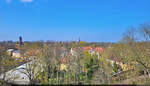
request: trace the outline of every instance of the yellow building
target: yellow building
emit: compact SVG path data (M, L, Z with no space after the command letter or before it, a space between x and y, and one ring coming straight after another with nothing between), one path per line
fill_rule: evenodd
M122 63L121 66L121 67L123 70L124 71L128 70L127 65Z
M65 64L61 64L60 67L60 71L64 71L63 70L67 71L67 66Z

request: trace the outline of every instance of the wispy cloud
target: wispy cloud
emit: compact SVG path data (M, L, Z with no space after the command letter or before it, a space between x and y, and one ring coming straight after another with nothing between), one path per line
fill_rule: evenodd
M6 0L7 3L11 3L11 0Z
M20 2L25 3L30 3L34 1L35 0L19 0ZM14 0L6 0L6 3L10 3Z
M33 0L19 0L24 3L28 2L29 3L35 1Z

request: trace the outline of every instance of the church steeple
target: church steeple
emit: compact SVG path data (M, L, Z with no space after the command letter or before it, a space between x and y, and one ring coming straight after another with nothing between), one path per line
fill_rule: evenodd
M79 38L76 45L79 46L80 42L80 36Z
M80 43L80 38L79 36L78 43Z

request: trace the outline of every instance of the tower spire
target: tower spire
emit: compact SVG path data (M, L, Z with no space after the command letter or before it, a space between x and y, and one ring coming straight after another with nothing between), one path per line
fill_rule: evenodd
M79 36L78 42L80 42L80 38Z

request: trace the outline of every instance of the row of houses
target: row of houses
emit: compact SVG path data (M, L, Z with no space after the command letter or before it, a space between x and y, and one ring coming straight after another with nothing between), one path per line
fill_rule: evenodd
M102 49L104 48L98 47L93 47L95 48L88 46L84 47L71 48L69 51L64 47L58 47L58 48L56 47L54 54L55 52L56 56L57 54L60 60L60 64L61 62L62 67L60 67L60 70L66 69L64 62L65 63L66 63L68 58L67 58L69 54L73 56L77 56L78 52L79 52L78 50L84 51L88 51L90 55L91 54L92 55L96 53L96 54L98 58L99 59L104 50ZM37 56L41 54L41 50L39 49L31 49L24 52L20 51L22 50L14 49L8 49L7 51L10 56L12 56L12 58L20 59L25 60L29 59L29 57L33 56Z
M88 53L92 55L95 54L96 54L98 59L100 59L101 55L104 51L104 49L100 47L93 47L95 48L88 46L86 47L82 47L78 48L80 47L76 48L71 48L70 51L67 51L67 49L63 47L58 48L58 49L60 53L56 53L61 55L59 56L60 66L60 70L66 70L67 68L66 63L67 65L68 59L69 58L67 58L70 53L72 56L77 56L79 48L81 51L88 51ZM10 53L8 54L11 55L13 58L24 59L26 55L29 56L33 56L38 55L42 52L38 49L34 49L26 51L23 55L20 50L14 49L10 49L6 52ZM121 62L116 58L112 58L107 60L112 64L112 67L114 63L115 63L121 66L121 67L124 71L129 69L127 65L128 64L124 64Z
M97 55L99 60L101 54L103 53L104 49L100 47L95 47L93 48L89 46L85 47L81 47L82 52L83 51L88 51L92 56L95 52ZM76 55L77 53L77 48L71 48L70 52L71 52L72 55Z
M30 58L28 57L36 56L40 54L41 53L39 49L34 49L28 50L24 52L20 50L16 49L8 49L7 51L8 55L9 55L13 58L23 60L29 60Z
M71 48L69 54L71 54L73 56L77 56L79 52L78 50L85 51L87 51L91 56L96 53L98 59L100 59L101 54L104 52L104 49L100 47L95 47L93 48L89 46L85 47L83 47ZM60 66L60 70L67 70L67 66L64 64L68 62L68 59L65 57L61 57L63 58L60 58L61 65Z

